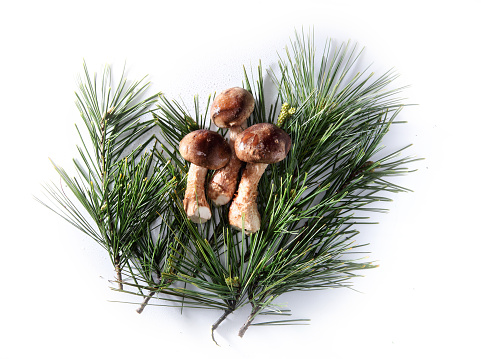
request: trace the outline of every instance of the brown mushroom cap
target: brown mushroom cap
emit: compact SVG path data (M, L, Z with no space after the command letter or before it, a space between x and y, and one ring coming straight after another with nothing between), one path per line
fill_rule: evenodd
M254 110L255 102L254 98L250 92L240 87L234 87L221 92L214 100L210 109L211 118L219 128L228 128L242 125L244 123Z
M281 161L286 157L291 147L291 139L287 133L275 125L268 123L259 123L248 128L240 134L235 143L235 151L238 158L242 161L252 163L264 163L269 164Z
M183 158L192 163L198 166L210 169L217 169L225 166L229 162L231 154L232 153L230 147L223 137L216 132L208 130L196 130L185 136L179 143L179 151Z

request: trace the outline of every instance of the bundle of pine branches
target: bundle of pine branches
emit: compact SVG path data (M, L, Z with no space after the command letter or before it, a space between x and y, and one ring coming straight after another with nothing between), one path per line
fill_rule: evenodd
M396 75L390 71L379 76L352 70L362 52L348 43L334 49L328 40L318 62L312 35L296 34L284 57L280 57L278 67L267 71L278 92L274 104L265 103L264 68L260 64L255 75L245 71L244 87L255 97L255 108L247 125L266 122L280 125L292 138L292 148L285 160L269 166L260 181L258 189L258 208L261 215L261 230L250 235L232 228L228 220L228 206L213 207L211 221L198 225L187 219L182 202L189 165L180 155L177 144L192 130L213 128L209 118L210 96L204 110L196 96L193 115L182 102L170 100L160 93L142 100L142 96L149 84L143 80L128 86L123 74L119 85L114 88L108 67L100 82L86 71L80 83L77 104L90 138L90 147L81 135L80 159L74 160L78 176L68 175L61 167L54 165L70 192L52 185L45 186L52 204L43 203L100 244L108 252L116 273L117 290L139 296L139 314L147 304L156 305L154 299L185 307L219 309L221 318L212 325L213 332L229 314L248 304L253 310L238 333L241 337L251 325L293 323L292 319L256 322L258 314L289 315L286 311L275 308L275 299L286 292L351 286L350 280L362 269L372 268L374 264L365 261L365 250L355 240L360 224L367 223L369 217L360 213L383 211L380 203L389 200L389 194L408 190L391 182L388 178L410 172L406 165L416 159L399 156L403 148L380 157L381 142L403 107L398 95L403 88L391 88ZM283 109L280 124L277 117L282 103Z

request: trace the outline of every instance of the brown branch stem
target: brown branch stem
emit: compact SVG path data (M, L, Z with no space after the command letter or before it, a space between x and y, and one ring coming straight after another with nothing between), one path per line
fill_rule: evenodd
M219 319L212 325L211 332L212 340L216 343L214 344L218 345L217 341L216 341L214 336L214 332L218 327L227 317L229 315L233 312L233 309L227 309Z
M123 290L122 275L120 265L120 258L117 256L115 260L115 269L117 277L118 287L119 285L119 290Z
M156 293L155 291L151 291L148 295L149 296L146 296L144 300L140 306L136 311L137 311L137 313L141 314L147 305L150 300L155 294Z
M253 308L253 309L247 320L244 324L240 329L238 335L242 338L247 330L249 328L258 312L261 308L258 306L254 307Z

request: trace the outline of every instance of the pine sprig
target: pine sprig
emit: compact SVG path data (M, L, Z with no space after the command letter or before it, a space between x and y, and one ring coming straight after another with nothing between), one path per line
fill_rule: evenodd
M258 67L257 76L245 74L244 87L252 92L256 100L256 106L248 125L261 122L275 123L279 101L295 109L283 118L283 128L291 136L293 145L287 158L278 164L269 166L259 184L258 205L262 217L261 230L249 237L229 227L227 218L228 208L215 208L211 222L202 226L189 223L182 226L182 230L171 228L178 234L182 234L186 259L177 262L172 280L199 289L186 291L190 300L212 308L224 308L224 313L213 326L213 331L232 312L249 303L253 311L239 334L243 335L259 314L269 312L274 300L283 293L300 290L314 290L349 286L359 270L376 267L364 259L364 245L357 244L354 237L359 233L358 224L367 222L369 218L358 214L384 210L379 204L389 199L386 194L407 190L388 181L388 177L408 173L405 167L413 158L394 159L399 151L376 159L382 148L381 142L404 105L396 97L403 88L391 89L391 84L397 77L390 71L376 78L373 74L351 72L360 55L355 46L344 44L334 51L327 42L318 68L312 36L297 35L284 59L279 60L280 78L269 72L279 91L278 99L269 106L266 101L262 66ZM171 148L171 154L178 164L179 175L185 176L187 165L178 154L176 146L182 137L193 129L206 127L206 117L196 116L203 121L194 125L178 103L170 104L164 101L157 112L156 120Z
M99 82L96 73L91 77L84 62L84 76L79 83L79 90L76 94L78 108L90 141L86 140L77 126L82 145L77 147L81 158L73 160L78 176L70 175L61 167L52 162L64 185L45 185L46 194L51 203L39 201L100 244L108 253L117 274L117 281L122 288L122 273L133 255L133 249L138 240L145 234L145 226L154 220L157 212L161 211L163 198L167 196L174 183L168 179L166 166L160 166L151 153L143 154L144 149L152 143L153 137L129 151L129 147L153 129L153 120L143 121L142 117L150 112L149 108L156 101L157 95L143 98L149 84L143 80L129 83L122 72L118 86L114 87L110 69L106 67Z
M182 204L189 164L179 154L178 143L191 131L210 128L210 96L202 109L198 97L194 98L192 115L183 101L171 101L160 93L142 100L149 85L143 81L128 83L122 74L118 87L113 87L108 67L99 81L84 68L85 78L80 83L76 102L88 133L88 141L80 134L79 159L74 160L77 176L68 175L60 166L54 165L64 185L46 185L45 190L53 205L43 203L102 246L108 252L116 271L120 291L142 298L139 313L149 304L221 310L222 314L212 327L212 333L233 311L250 304L251 312L238 334L242 336L251 325L274 325L305 324L305 320L283 319L255 323L257 317L266 315L289 316L290 312L275 306L275 299L287 292L349 287L360 270L376 267L365 258L367 244L357 243L360 224L369 224L369 213L383 212L391 194L408 190L390 181L392 177L409 173L409 163L417 159L399 156L405 148L386 154L382 142L404 106L399 96L403 89L392 85L398 76L391 70L377 77L368 71L354 72L362 52L348 42L336 48L327 40L319 62L313 35L297 35L276 67L267 71L278 92L273 103L268 103L262 63L250 73L244 68L244 87L253 94L256 104L248 125L264 122L277 123L291 136L292 148L284 161L268 166L258 185L258 208L262 218L260 231L250 235L233 229L228 222L228 206L214 207L211 203L212 219L201 226L188 220ZM149 120L141 119L155 102L157 106ZM155 128L160 129L161 139L147 135ZM154 297L168 304L150 303Z

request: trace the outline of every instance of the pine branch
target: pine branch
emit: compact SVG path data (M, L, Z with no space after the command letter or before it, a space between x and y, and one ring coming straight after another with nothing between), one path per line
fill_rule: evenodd
M71 194L66 192L63 187L45 185L47 197L51 200L52 206L38 200L96 241L108 252L115 270L118 285L121 290L123 285L122 270L132 256L132 250L140 235L145 235L142 226L153 221L161 207L162 200L168 193L174 182L166 177L168 169L160 166L158 161L154 161L152 155L142 153L156 139L152 136L129 152L128 147L134 146L136 141L153 129L153 120L142 121L142 117L150 112L149 108L155 101L158 95L143 98L149 84L143 81L129 83L122 73L118 86L114 88L109 67L106 67L99 83L96 74L91 76L84 62L84 76L79 83L79 90L76 94L76 103L88 134L90 141L86 141L77 127L82 145L78 147L80 158L73 161L79 177L68 175L66 171L52 162L57 172Z
M183 253L179 254L172 279L192 285L200 290L189 292L190 299L214 307L225 307L224 312L213 327L213 332L228 314L249 303L253 304L253 311L239 334L243 335L254 319L271 300L289 291L349 287L358 270L376 267L371 262L364 262L362 245L356 244L354 237L359 233L356 227L369 218L358 216L359 212L374 212L383 209L371 206L389 200L386 194L405 190L385 178L406 173L406 165L415 159L406 158L394 159L398 151L382 158L375 158L382 148L381 141L404 105L396 97L403 88L389 88L397 76L390 71L376 78L366 70L360 73L351 72L361 53L347 43L332 51L330 42L326 43L319 68L312 36L298 35L279 63L281 78L276 78L273 71L269 72L279 91L278 99L271 105L266 103L262 65L250 76L244 67L244 87L253 93L257 104L248 125L261 122L275 123L279 100L283 103L282 127L291 135L293 145L286 159L275 165L270 165L259 183L258 206L262 217L261 230L250 236L231 230L227 217L228 208L214 208L211 222L203 226L194 225L184 218L179 218L178 227L171 227L183 244ZM154 117L169 147L164 149L176 164L178 175L184 179L187 165L177 152L177 145L181 138L192 130L206 126L206 116L190 116L180 103L171 103L164 98ZM181 190L177 195L176 203L180 203Z
M358 226L369 223L369 213L385 211L384 203L390 200L389 194L408 190L392 182L390 178L410 172L409 165L417 158L401 157L402 149L383 155L383 140L404 106L399 96L403 89L392 85L398 76L391 71L377 76L367 70L353 73L362 52L348 42L336 48L327 40L319 62L312 34L297 33L284 56L279 58L278 68L268 70L267 75L279 91L273 104L266 103L264 71L261 62L255 71L244 68L244 87L253 94L256 104L248 125L264 122L277 123L291 136L293 146L285 160L268 167L258 185L258 208L262 218L260 231L248 236L228 225L228 207L212 207L212 219L206 224L198 225L188 220L183 208L182 199L185 190L188 164L177 151L180 140L191 131L211 126L209 115L210 95L205 108L201 108L199 98L195 96L192 115L183 101L169 100L160 93L142 100L149 85L142 81L128 83L122 75L118 87L112 87L110 69L106 69L100 81L84 67L85 77L78 86L77 105L89 137L89 142L80 134L79 158L73 161L78 176L68 175L60 166L54 165L61 178L61 184L44 186L53 205L45 204L108 251L122 292L138 296L141 300L139 314L155 298L170 302L172 306L221 310L222 314L212 326L212 339L217 328L232 312L245 305L251 305L253 310L238 333L242 337L251 325L294 324L296 319L253 323L259 314L287 314L268 310L279 295L292 291L350 287L358 271L376 267L365 259L366 245L357 243ZM156 100L158 105L150 120L142 120ZM163 138L146 137L155 126L160 130Z

